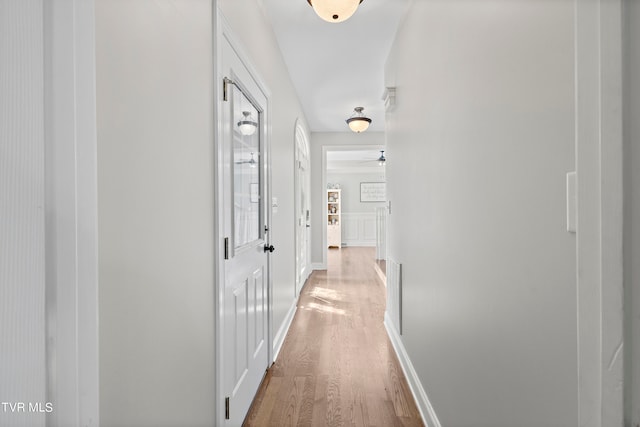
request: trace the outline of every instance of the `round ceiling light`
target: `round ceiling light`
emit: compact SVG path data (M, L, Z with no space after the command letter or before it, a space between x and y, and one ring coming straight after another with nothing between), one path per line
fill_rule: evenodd
M365 116L363 112L364 108L362 107L354 107L354 114L348 119L346 121L352 131L358 133L366 131L369 126L371 122L371 119Z
M243 111L242 113L244 117L237 124L238 127L242 135L248 136L254 134L257 128L257 124L252 118L249 111Z
M328 22L335 23L341 22L346 20L354 14L362 0L307 0L319 17Z

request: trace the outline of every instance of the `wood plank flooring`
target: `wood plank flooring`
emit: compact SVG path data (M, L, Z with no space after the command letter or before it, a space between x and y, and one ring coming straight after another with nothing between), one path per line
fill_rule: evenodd
M374 268L375 248L358 248L329 249L328 271L314 271L301 293L296 314L277 360L267 372L244 423L248 427L316 426L320 427L355 426L387 427L404 426L424 426L383 324L386 290Z

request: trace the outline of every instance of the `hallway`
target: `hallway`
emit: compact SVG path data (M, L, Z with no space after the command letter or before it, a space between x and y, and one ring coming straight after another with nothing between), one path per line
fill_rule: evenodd
M640 0L597 0L359 1L354 15L344 22L327 22L314 11L324 1L238 0L0 0L0 303L0 427L229 427L283 425L426 425L430 427L640 427L640 119ZM383 239L388 272L387 300L368 245ZM374 154L330 167L332 154L367 150ZM331 221L327 188L342 191ZM367 131L355 132L348 126L363 111ZM377 230L384 218L386 236Z
M423 426L419 414L383 324L385 305L385 288L374 269L375 248L352 247L328 251L328 270L314 271L300 295L297 312L278 358L267 374L245 421L244 426L343 426Z

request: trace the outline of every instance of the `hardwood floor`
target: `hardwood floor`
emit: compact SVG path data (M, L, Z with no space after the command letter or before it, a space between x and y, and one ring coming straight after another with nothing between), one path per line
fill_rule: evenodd
M424 426L384 327L385 289L374 268L375 249L354 247L329 250L327 271L314 271L301 293L296 314L277 360L267 373L244 423L246 427L285 426L375 426L382 427L405 426Z

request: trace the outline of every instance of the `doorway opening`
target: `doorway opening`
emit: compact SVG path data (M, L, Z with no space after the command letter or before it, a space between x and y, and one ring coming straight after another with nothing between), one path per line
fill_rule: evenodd
M297 120L295 127L295 162L294 189L295 246L296 278L294 297L298 296L306 280L311 272L311 239L310 224L311 212L310 183L311 179L310 174L310 151L307 133L301 120Z
M386 167L385 146L345 146L324 148L324 195L323 213L324 218L323 233L325 237L323 248L328 270L336 267L331 261L341 259L330 254L348 247L365 247L376 248L370 253L375 254L377 272L384 273L381 268L386 252L386 220L382 220L382 215L386 219L387 204L386 199Z
M218 425L235 426L241 424L273 356L272 351L272 307L271 254L274 249L269 231L271 222L271 190L270 171L271 167L269 130L270 116L270 100L268 92L256 72L241 54L237 43L226 25L221 25L218 48L221 59L218 71L218 79L222 88L218 103L220 122L218 127L219 143L217 174L218 190L217 199L220 210L217 217L217 232L223 243L223 249L218 253L217 262L219 267L218 308L218 330L216 346L218 395Z

